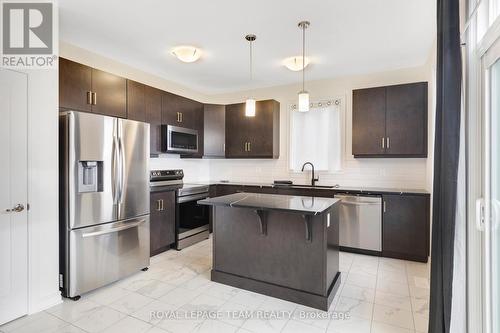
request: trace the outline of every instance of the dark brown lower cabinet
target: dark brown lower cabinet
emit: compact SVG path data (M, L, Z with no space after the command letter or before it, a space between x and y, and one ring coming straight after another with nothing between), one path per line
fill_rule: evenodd
M165 251L169 249L172 244L175 243L175 191L171 190L172 191L154 192L150 193L150 254L152 256Z
M382 255L386 257L391 257L401 259L414 260L423 262L427 262L429 254L429 196L419 195L408 195L383 195L383 226Z

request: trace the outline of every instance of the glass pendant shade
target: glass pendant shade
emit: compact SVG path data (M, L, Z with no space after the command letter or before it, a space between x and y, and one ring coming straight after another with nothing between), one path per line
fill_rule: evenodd
M256 108L256 103L255 99L249 98L246 101L245 116L249 117L253 117L255 116Z
M298 111L301 112L308 112L310 107L309 97L309 93L306 91L302 91L297 95L299 96Z

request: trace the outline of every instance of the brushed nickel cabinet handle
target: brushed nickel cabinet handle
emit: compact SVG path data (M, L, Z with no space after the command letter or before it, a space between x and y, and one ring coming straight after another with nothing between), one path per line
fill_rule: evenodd
M183 120L183 114L181 111L180 116L180 121L182 124Z
M382 142L381 145L382 145L382 149L385 149L385 139L383 136L381 142Z
M156 203L156 210L159 211L160 211L160 207L161 209L160 204L160 200L157 200Z
M92 92L92 96L93 96L92 100L92 104L95 105L97 104L97 94L94 92Z
M22 212L24 209L25 208L23 204L18 204L11 209L6 209L5 211L10 213L11 212Z
M386 201L384 201L383 204L383 212L386 213Z
M390 146L390 137L387 137L387 147L389 150Z
M91 91L87 91L87 104L90 104L91 106L92 102L92 93Z
M161 211L164 211L164 200L162 199L160 200L161 204Z
M251 149L251 142L248 142L248 150L250 153Z

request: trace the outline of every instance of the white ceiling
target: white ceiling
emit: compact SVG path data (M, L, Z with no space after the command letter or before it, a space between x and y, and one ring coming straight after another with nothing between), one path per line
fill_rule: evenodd
M184 85L203 93L212 94L300 82L301 72L291 72L281 65L282 59L301 53L301 32L297 26L298 21L306 19L312 23L306 33L306 52L313 62L306 70L306 80L322 79L348 75L368 73L422 65L428 57L435 35L435 0L256 0L250 1L222 0L60 0L60 35L62 40ZM190 44L201 48L204 52L202 59L195 63L185 64L170 55L169 50L178 44ZM257 39L254 45L254 81L249 83L248 44L243 37L249 33L257 34Z

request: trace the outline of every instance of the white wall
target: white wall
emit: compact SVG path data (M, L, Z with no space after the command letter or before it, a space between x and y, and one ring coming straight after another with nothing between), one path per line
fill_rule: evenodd
M432 193L433 187L434 161L434 143L435 123L436 101L436 72L437 62L436 64L437 53L436 55L437 49L436 40L435 40L428 59L426 65L428 69L429 77L429 88L428 119L428 128L429 134L428 147L429 157L427 160L427 174L426 189Z
M421 81L430 81L430 71L427 65L420 67L366 75L307 82L306 89L310 92L312 101L320 99L341 98L345 111L344 124L343 143L345 154L343 160L343 171L333 174L320 174L319 184L338 184L345 186L411 188L425 189L427 185L427 159L405 159L397 158L383 159L379 158L365 159L353 159L351 143L352 129L352 89ZM297 94L301 87L297 84L285 86L260 89L252 92L252 96L259 100L273 98L279 101L281 105L280 122L280 158L276 160L211 160L210 165L210 179L215 180L246 181L259 181L268 182L278 179L290 179L297 183L307 183L310 178L310 173L297 173L289 172L288 163L289 122L290 104L297 102ZM211 102L226 103L242 102L250 92L239 92L230 94L211 96Z

